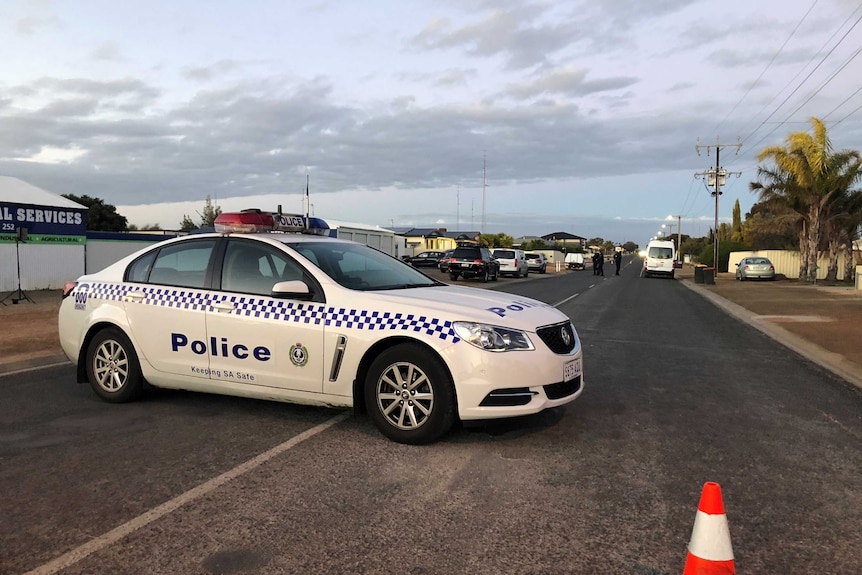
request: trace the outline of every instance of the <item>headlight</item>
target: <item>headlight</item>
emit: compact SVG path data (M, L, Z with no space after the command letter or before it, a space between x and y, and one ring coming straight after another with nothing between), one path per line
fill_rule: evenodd
M535 348L526 333L522 331L484 324L468 322L454 322L453 326L456 333L461 339L479 348L491 351L532 350Z

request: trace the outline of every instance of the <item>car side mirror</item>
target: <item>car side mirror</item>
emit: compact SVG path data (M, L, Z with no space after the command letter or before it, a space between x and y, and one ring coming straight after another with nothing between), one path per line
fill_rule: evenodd
M291 280L275 283L272 289L272 296L281 299L299 299L304 300L311 299L312 295L310 288L303 280Z

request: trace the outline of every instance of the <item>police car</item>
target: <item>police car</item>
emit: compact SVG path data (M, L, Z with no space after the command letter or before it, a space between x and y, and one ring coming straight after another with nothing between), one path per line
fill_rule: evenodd
M456 420L476 420L524 415L572 402L583 390L582 347L570 319L550 305L522 296L443 284L407 264L363 244L328 237L325 221L314 218L248 210L221 214L215 222L216 233L184 236L151 246L66 286L59 314L59 334L64 352L77 367L78 382L89 382L96 395L109 402L128 402L141 395L145 382L153 386L332 407L351 407L357 412L368 412L378 429L393 441L415 444L433 442L447 432Z

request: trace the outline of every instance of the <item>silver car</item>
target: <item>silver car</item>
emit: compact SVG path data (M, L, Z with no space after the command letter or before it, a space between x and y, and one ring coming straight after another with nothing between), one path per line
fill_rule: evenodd
M768 258L759 256L753 256L744 258L737 264L736 279L740 281L750 279L761 279L774 280L775 276L775 269L773 264Z

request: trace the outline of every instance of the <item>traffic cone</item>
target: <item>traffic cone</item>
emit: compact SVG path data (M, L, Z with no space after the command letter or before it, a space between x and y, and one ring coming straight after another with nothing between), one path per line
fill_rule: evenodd
M696 516L685 565L683 575L735 575L735 568L728 524L722 499L720 486L712 481L704 484Z

